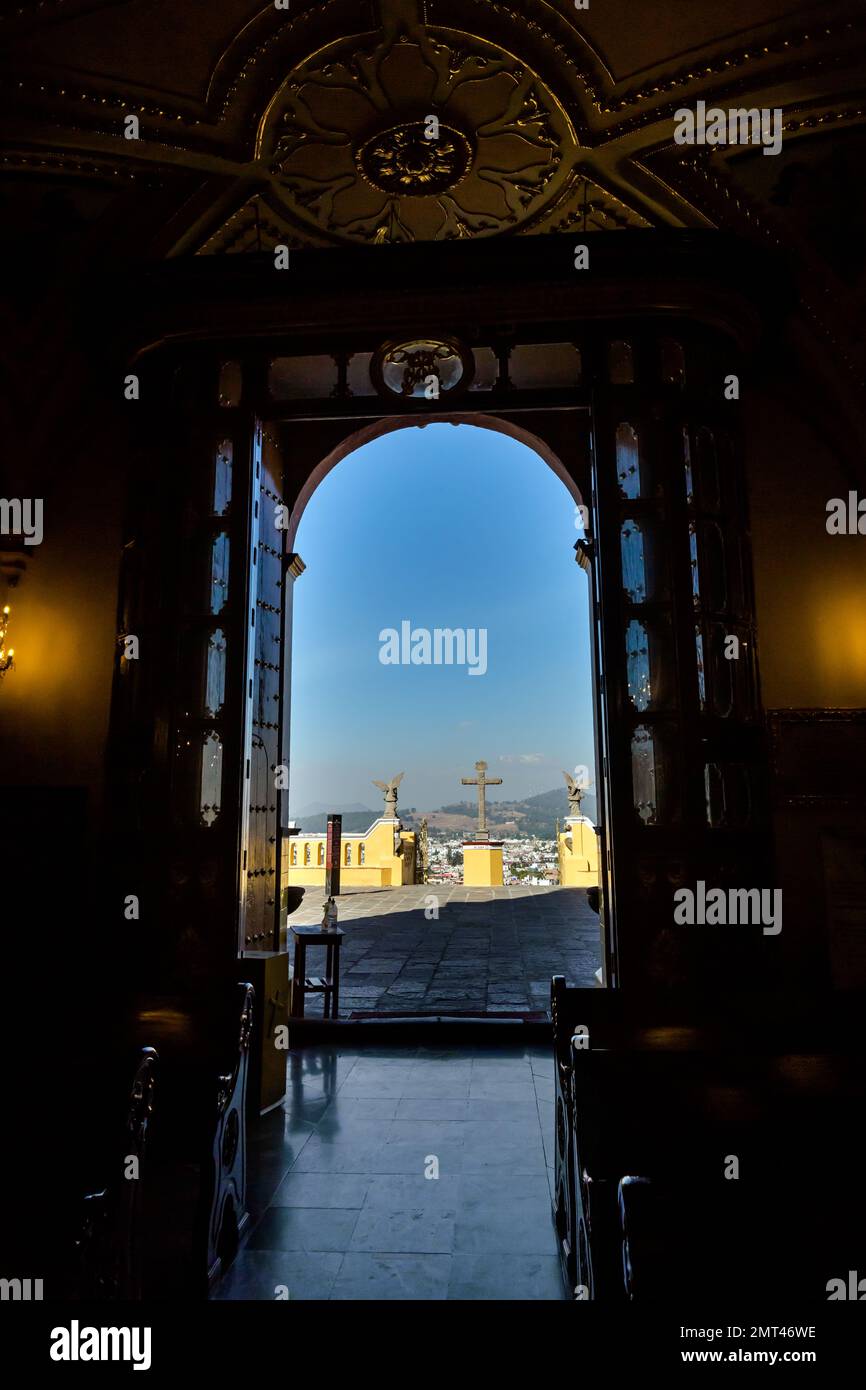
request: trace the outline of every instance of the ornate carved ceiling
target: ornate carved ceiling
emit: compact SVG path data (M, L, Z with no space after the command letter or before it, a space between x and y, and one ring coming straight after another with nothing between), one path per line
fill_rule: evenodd
M576 179L577 137L562 101L537 73L499 44L447 30L427 28L406 5L404 23L385 26L360 43L356 36L332 45L293 72L271 104L259 132L257 152L273 175L273 192L286 216L329 238L386 242L486 235L544 224L567 198Z
M0 14L0 245L7 266L22 265L26 273L8 276L0 314L9 380L0 408L9 440L53 428L44 406L54 383L65 381L53 419L62 433L62 399L75 400L82 366L55 325L64 295L75 298L78 268L266 250L278 242L323 248L413 240L523 236L622 230L640 258L647 228L718 228L758 241L794 267L799 309L785 324L786 342L824 384L844 438L865 438L856 405L866 392L866 1L851 0L590 0L586 10L569 0L286 0L158 0L12 0ZM674 143L675 113L700 101L723 107L782 108L785 140L777 158L745 146L687 147ZM140 139L124 138L128 116L138 116ZM439 122L436 141L426 139L430 115Z
M207 5L156 0L22 0L0 20L5 50L3 165L38 189L53 181L85 222L97 209L111 236L125 235L130 254L170 255L263 249L277 241L313 246L661 226L702 226L747 220L746 207L789 207L775 188L783 163L734 148L686 150L673 144L674 112L697 101L784 109L785 152L865 127L866 10L860 0L822 0L818 5L763 0L592 0L585 11L566 0L290 0L288 10L260 0L211 0ZM141 139L124 139L124 116L139 115ZM706 166L715 181L736 191L731 199L709 193ZM437 138L427 138L429 116L438 120Z

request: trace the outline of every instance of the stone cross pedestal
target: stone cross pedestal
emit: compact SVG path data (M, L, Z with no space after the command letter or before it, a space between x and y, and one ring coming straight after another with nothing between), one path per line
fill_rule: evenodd
M464 865L463 880L464 886L502 886L504 882L503 859L503 842L486 839L478 841L464 841L463 847Z
M465 839L463 844L464 866L463 882L465 886L503 886L503 849L501 841L491 841L486 823L486 786L502 784L502 778L487 778L486 773L488 764L482 760L475 763L476 778L461 778L461 784L478 786L478 829L474 835Z

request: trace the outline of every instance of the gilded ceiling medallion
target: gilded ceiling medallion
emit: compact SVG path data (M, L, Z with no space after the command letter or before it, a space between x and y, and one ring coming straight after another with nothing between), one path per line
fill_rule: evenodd
M430 125L424 118L398 124L364 141L355 152L355 161L364 178L377 190L393 196L430 196L452 188L461 182L469 169L473 156L472 144L463 133L437 121L432 135Z
M318 237L333 241L390 242L461 238L519 230L544 218L576 175L578 143L567 109L536 71L491 40L408 19L377 34L340 39L295 69L270 107L266 126L261 131L257 155L271 170L273 204Z

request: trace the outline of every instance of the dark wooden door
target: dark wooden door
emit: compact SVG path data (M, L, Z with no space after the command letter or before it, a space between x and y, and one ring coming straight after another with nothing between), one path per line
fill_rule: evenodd
M245 672L238 939L238 951L270 949L278 945L280 788L283 781L283 655L285 592L285 514L282 493L282 463L275 435L258 421L254 427L251 475L252 501L248 542L248 588L247 663Z
M139 893L145 954L162 984L188 985L201 976L230 972L239 950L271 948L278 934L276 766L282 761L283 575L284 532L274 524L281 483L279 454L245 399L242 364L203 353L165 353L141 365L143 421L121 585L120 625L140 638L140 658L128 662L119 650L111 733L113 800L118 828L118 882Z
M771 875L765 789L766 755L757 677L747 506L740 453L738 405L724 398L724 377L738 370L736 347L721 336L691 325L669 328L625 324L599 336L594 399L596 570L606 801L608 915L615 918L614 969L618 984L627 989L668 989L687 984L715 991L732 982L738 989L762 980L773 963L770 939L759 929L675 924L675 894L681 887L697 892L697 882L724 889L770 887Z

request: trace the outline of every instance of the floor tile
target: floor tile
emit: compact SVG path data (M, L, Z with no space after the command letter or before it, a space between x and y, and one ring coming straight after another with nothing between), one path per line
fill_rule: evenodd
M410 1078L409 1069L383 1068L375 1071L366 1070L352 1074L340 1091L341 1097L368 1097L374 1099L382 1097L399 1097L406 1093L405 1088Z
M367 1174L374 1171L371 1165L376 1154L381 1147L381 1143L361 1143L356 1141L338 1144L330 1142L319 1136L314 1136L304 1148L296 1160L291 1171L301 1173L344 1173Z
M455 1253L472 1254L510 1254L555 1255L556 1250L547 1180L543 1170L538 1176L524 1177L503 1174L493 1183L486 1177L462 1176L461 1201L455 1224Z
M373 1174L402 1174L423 1176L425 1169L431 1168L431 1160L435 1160L441 1175L459 1174L463 1168L464 1151L462 1143L456 1140L448 1141L438 1141L434 1144L426 1145L410 1139L384 1143L369 1156L367 1171Z
M469 1101L461 1099L425 1095L423 1096L403 1096L397 1102L395 1119L456 1121L468 1118L469 1112Z
M514 1101L527 1103L534 1098L534 1090L531 1081L520 1078L509 1080L499 1077L489 1078L473 1074L469 1089L469 1100L499 1100L503 1102Z
M444 1254L403 1254L350 1252L344 1258L330 1295L333 1300L394 1300L441 1301L446 1299L451 1271L451 1256Z
M415 1069L407 1078L401 1097L411 1098L467 1100L470 1092L471 1074L468 1069L446 1067L441 1070L433 1068Z
M400 1099L395 1096L383 1096L359 1097L340 1092L321 1113L318 1123L338 1121L347 1123L351 1121L387 1121L395 1118Z
M306 1208L317 1208L360 1209L363 1205L369 1189L371 1180L367 1174L340 1173L303 1173L291 1171L286 1175L273 1197L271 1205L275 1207Z
M448 1293L449 1300L496 1301L563 1300L565 1296L559 1259L556 1255L472 1254L455 1253L452 1262L452 1270Z
M546 1156L539 1136L538 1144L530 1149L523 1143L503 1144L487 1147L465 1147L462 1152L459 1171L467 1174L488 1175L530 1175L543 1174L546 1164Z
M387 1253L449 1253L453 1250L455 1221L459 1200L459 1177L430 1180L423 1178L389 1179L374 1179L366 1203L359 1216L350 1244L350 1250Z
M248 1152L250 1206L255 1224L233 1267L215 1293L220 1298L276 1298L275 1287L285 1284L292 1298L383 1299L561 1299L555 1236L550 1213L553 1107L548 1097L547 1048L479 1041L470 1045L437 1047L433 1039L427 1047L369 1047L344 1056L336 1043L290 1055L291 1085L283 1108L250 1125Z
M219 1301L275 1301L286 1289L289 1301L328 1300L344 1258L341 1253L295 1254L288 1252L244 1249L238 1255L213 1296Z
M359 1215L358 1209L271 1207L258 1224L247 1244L247 1249L317 1252L341 1252L347 1250Z
M483 1122L494 1122L504 1120L512 1121L539 1122L538 1103L535 1098L513 1097L491 1099L474 1097L468 1101L465 1116L468 1121Z

